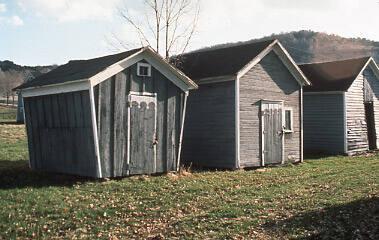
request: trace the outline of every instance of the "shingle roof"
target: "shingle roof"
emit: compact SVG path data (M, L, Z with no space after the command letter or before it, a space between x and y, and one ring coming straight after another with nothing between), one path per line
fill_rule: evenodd
M257 42L238 45L214 49L196 51L176 57L172 60L178 68L191 78L196 80L204 78L234 75L258 55L271 44L276 40L271 40L269 41Z
M85 60L78 60L70 61L66 64L62 65L55 69L32 80L21 85L14 89L22 89L31 87L35 87L47 85L58 84L80 80L89 78L104 70L108 67L142 50L142 48L139 48L117 54L91 59Z
M371 57L365 57L363 58L351 59L339 61L321 63L307 64L299 65L300 68L313 85L304 87L304 91L308 92L327 91L346 91L350 87L353 82L358 76L361 71L370 58Z

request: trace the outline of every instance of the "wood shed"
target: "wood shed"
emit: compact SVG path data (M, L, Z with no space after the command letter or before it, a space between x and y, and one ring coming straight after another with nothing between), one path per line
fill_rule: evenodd
M288 161L295 162L302 162L302 90L304 85L309 85L308 81L288 53L276 39L272 41L245 43L230 46L205 49L182 55L177 60L177 66L199 85L199 89L193 92L189 98L183 145L183 161L207 167L235 169L276 164L281 164Z
M198 88L193 81L163 59L151 48L145 47L113 55L87 60L72 61L17 88L22 94L24 105L29 148L30 163L31 169L99 178L110 177L118 177L139 174L149 174L176 171L180 161L181 143L187 98L189 90Z
M306 75L312 81L312 86L304 88L304 145L306 153L345 154L351 155L372 149L376 149L379 145L379 140L378 136L379 130L379 69L373 58L369 57L362 58L300 65L300 67Z

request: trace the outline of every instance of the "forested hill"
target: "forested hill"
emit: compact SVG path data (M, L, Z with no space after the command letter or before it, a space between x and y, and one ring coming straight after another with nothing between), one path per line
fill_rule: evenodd
M11 94L11 90L15 87L26 81L28 81L40 75L48 72L57 67L56 65L46 66L37 66L33 67L27 66L21 66L16 64L11 61L5 60L7 61L0 61L0 97Z
M274 34L270 36L258 39L254 39L246 42L228 43L198 50L200 51L208 49L217 48L242 44L252 42L273 39L278 39L293 57L297 63L303 63L316 62L329 61L366 56L373 56L379 63L379 42L372 41L362 38L344 38L339 36L310 31L297 31L299 32L294 32L279 34Z
M344 38L339 36L310 31L297 31L299 32L294 32L279 34L274 34L270 36L258 39L254 39L247 42L229 43L210 47L198 50L197 51L234 45L242 44L250 42L274 39L279 39L280 41L293 57L297 63L303 63L328 61L366 56L373 56L379 63L379 42L372 41L361 38ZM56 65L48 66L35 66L37 67L21 66L9 61L0 61L0 95L25 81L32 79L57 67Z

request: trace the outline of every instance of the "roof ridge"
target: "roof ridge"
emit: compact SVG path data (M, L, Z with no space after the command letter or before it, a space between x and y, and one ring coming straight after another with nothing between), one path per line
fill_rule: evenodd
M371 56L367 56L363 57L351 58L346 59L326 61L322 62L323 61L317 62L307 63L297 64L300 66L311 65L315 65L331 63L335 63L351 61L356 60L361 60L366 59L368 60L373 57Z
M251 41L253 40L239 42L227 43L217 45L210 47L203 48L191 51L191 52L186 53L179 55L175 56L183 56L200 53L217 51L220 50L227 49L244 46L252 44L265 43L265 42L270 43L272 43L278 40L279 39L274 39L258 41Z
M100 56L92 58L86 59L81 59L69 60L68 64L69 63L76 62L80 62L94 60L100 59L102 58L114 56L127 53L130 52L131 52L144 49L146 47L139 47L141 48L136 48L125 51L120 52L112 54Z

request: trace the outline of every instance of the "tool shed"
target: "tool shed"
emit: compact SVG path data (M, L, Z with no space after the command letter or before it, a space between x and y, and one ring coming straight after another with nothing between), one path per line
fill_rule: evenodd
M197 85L189 78L158 55L155 51L148 47L145 47L113 55L92 59L71 61L54 70L16 88L21 92L24 104L31 169L99 178L110 177L119 177L140 174L149 174L176 171L179 165L187 96L190 89L196 89Z

